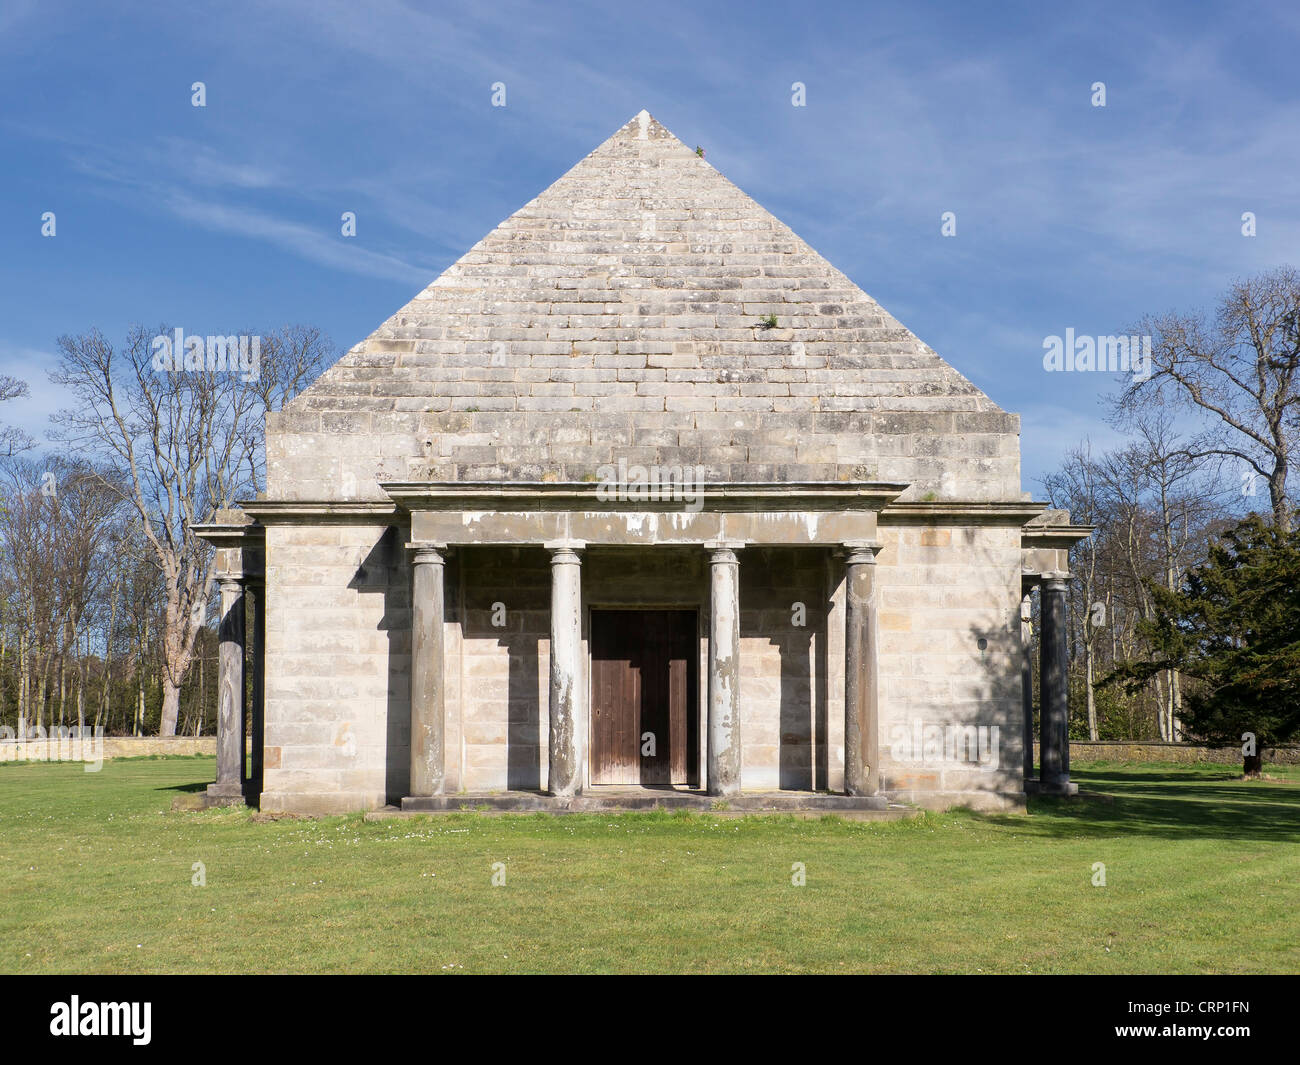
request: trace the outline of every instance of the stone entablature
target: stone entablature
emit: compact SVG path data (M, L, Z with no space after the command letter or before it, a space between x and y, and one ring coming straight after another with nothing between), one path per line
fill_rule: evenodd
M607 489L594 484L459 484L386 483L382 487L392 500L411 514L412 538L453 544L506 545L569 539L590 544L645 546L723 541L741 544L828 545L875 537L877 511L908 487L900 484L704 484L691 504L675 500L653 503L637 499L606 499Z

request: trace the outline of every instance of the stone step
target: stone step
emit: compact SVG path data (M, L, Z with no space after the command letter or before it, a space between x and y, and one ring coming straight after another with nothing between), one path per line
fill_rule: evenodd
M793 814L803 816L840 815L857 819L888 820L912 816L918 812L910 806L891 802L884 796L861 797L824 793L745 793L725 799L690 790L601 789L568 799L535 792L503 792L406 797L399 807L388 807L365 815L368 820L436 813L478 812L483 813L525 813L529 812L580 813L629 812L656 810L690 810L720 815Z

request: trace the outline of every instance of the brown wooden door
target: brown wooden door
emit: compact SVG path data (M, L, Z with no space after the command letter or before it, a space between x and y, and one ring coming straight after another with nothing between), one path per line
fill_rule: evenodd
M698 777L698 720L696 708L696 619L693 611L593 610L591 615L592 697L591 783L647 785L696 784Z

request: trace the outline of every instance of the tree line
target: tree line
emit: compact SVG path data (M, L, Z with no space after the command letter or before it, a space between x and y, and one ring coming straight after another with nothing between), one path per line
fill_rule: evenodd
M136 327L116 346L97 330L59 338L57 368L49 375L73 401L55 416L48 444L40 444L13 425L0 426L0 724L12 727L98 726L118 734L194 734L214 728L217 689L213 551L193 534L193 526L265 488L264 418L304 388L332 359L332 344L313 326L288 326L228 352L227 337L196 337L197 359L158 359L173 330ZM26 381L0 376L0 403L19 403L30 393Z
M1232 284L1212 312L1177 312L1147 317L1130 330L1153 338L1150 372L1128 377L1108 399L1110 423L1122 433L1123 443L1099 453L1083 442L1042 483L1048 502L1070 510L1073 523L1093 525L1097 531L1072 549L1069 617L1071 738L1190 740L1242 746L1247 769L1259 770L1255 748L1292 739L1300 726L1300 690L1287 677L1300 677L1300 613L1296 501L1288 470L1300 442L1300 274L1285 266Z

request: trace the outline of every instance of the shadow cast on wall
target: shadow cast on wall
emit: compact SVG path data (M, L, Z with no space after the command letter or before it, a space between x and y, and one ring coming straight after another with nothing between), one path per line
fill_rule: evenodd
M778 647L780 655L780 720L779 787L783 790L827 790L829 763L827 689L828 667L827 624L830 602L807 602L807 627L790 627L788 632L770 635L770 641Z
M409 537L407 530L396 526L388 526L361 562L348 586L362 595L382 595L383 609L377 628L387 635L387 683L385 749L385 789L389 803L398 803L409 791L410 772L409 753L410 726L411 574L404 547ZM454 588L456 583L448 579L448 588Z

